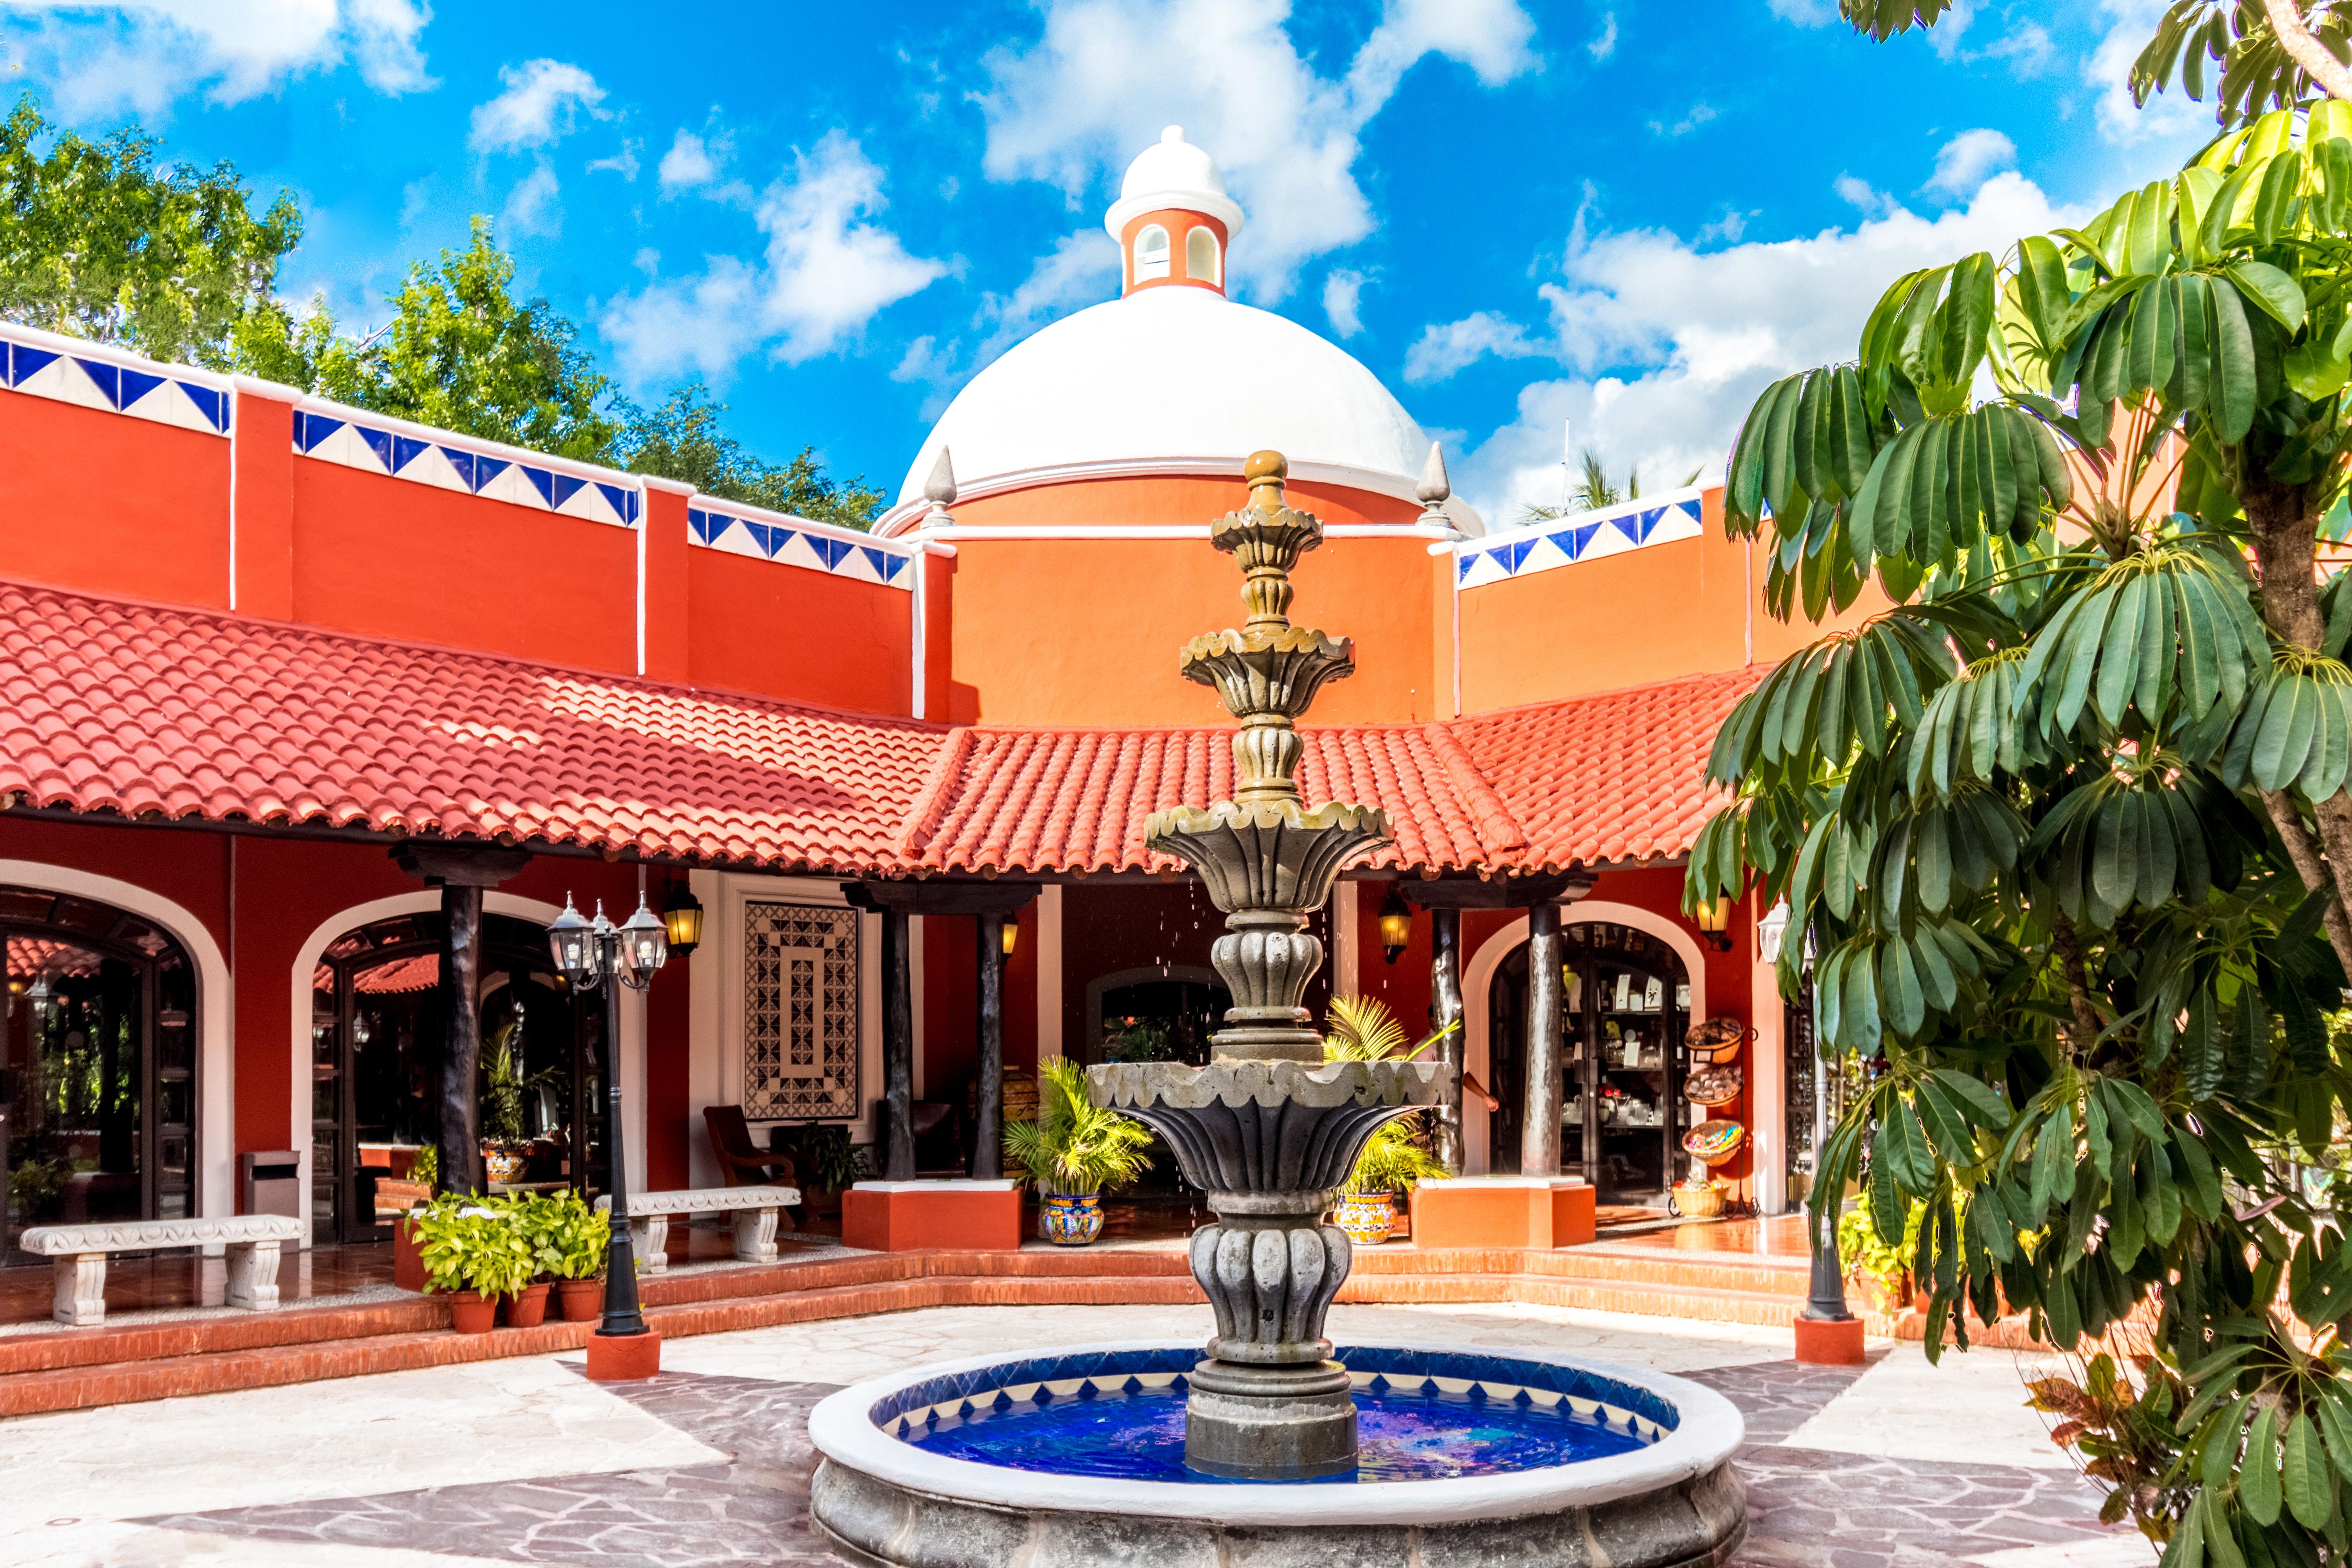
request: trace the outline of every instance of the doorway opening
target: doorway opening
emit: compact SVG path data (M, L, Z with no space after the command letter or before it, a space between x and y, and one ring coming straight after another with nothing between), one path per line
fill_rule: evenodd
M181 943L149 921L101 902L27 887L0 886L0 941L5 941L7 973L5 1026L0 1026L0 1257L13 1256L14 1239L28 1225L192 1217L195 1213L199 1086L195 970Z
M377 1185L409 1179L420 1152L438 1138L437 1103L446 1022L439 984L440 913L428 911L374 921L347 933L327 947L314 973L312 991L312 1235L318 1244L383 1240L408 1200ZM482 1068L475 1087L484 1137L520 1150L522 1167L511 1180L491 1182L492 1191L572 1187L589 1197L603 1188L591 1178L604 1169L604 1107L601 1006L579 1005L551 963L543 926L489 913L483 918L480 998ZM491 1092L502 1054L511 1071L511 1096ZM495 1126L502 1101L515 1109L514 1126Z

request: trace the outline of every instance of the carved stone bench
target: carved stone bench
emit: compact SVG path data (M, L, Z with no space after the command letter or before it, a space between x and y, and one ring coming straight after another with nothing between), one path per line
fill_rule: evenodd
M798 1188L780 1185L750 1186L660 1192L631 1195L628 1207L632 1247L644 1273L657 1274L667 1271L666 1243L669 1216L708 1213L730 1213L732 1221L735 1259L751 1262L772 1262L779 1257L775 1238L782 1209L802 1201ZM610 1211L610 1196L597 1198L595 1207L599 1213Z
M17 1245L26 1252L54 1259L53 1318L73 1327L97 1326L105 1320L104 1280L109 1253L224 1244L226 1266L226 1306L250 1310L269 1310L280 1304L277 1279L281 1245L300 1240L301 1222L288 1215L37 1226L23 1231Z

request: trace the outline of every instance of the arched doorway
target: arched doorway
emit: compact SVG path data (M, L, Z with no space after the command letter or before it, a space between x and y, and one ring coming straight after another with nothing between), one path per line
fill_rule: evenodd
M317 1243L382 1240L403 1202L377 1194L378 1183L407 1177L419 1151L437 1138L437 1097L446 1020L439 990L440 913L429 910L387 917L356 927L327 945L313 972L311 989L311 1226ZM543 926L494 912L484 917L481 995L482 1072L476 1086L485 1139L508 1131L526 1152L521 1183L540 1187L569 1184L587 1194L603 1160L605 1097L602 1079L602 1007L579 1006L551 965ZM508 1092L492 1092L502 1050L512 1069ZM510 1113L515 1126L501 1130L497 1122Z
M0 934L6 954L6 1011L0 1035L0 1082L7 1095L7 1137L0 1153L0 1193L5 1193L6 1243L28 1225L186 1217L197 1212L197 1115L200 1095L195 969L176 938L143 917L91 899L37 888L0 885Z
M1088 1029L1079 1058L1090 1065L1110 1061L1169 1060L1203 1067L1209 1061L1210 1036L1222 1026L1232 1004L1229 990L1212 969L1192 965L1159 964L1114 972L1087 983Z
M1602 921L1565 924L1560 937L1567 1002L1563 1051L1561 1157L1562 1171L1582 1174L1606 1204L1664 1205L1667 1189L1681 1173L1680 1140L1691 1122L1682 1094L1682 1042L1692 1012L1689 972L1675 946L1654 933ZM1493 1171L1517 1173L1526 1104L1528 947L1523 942L1496 966L1488 994L1488 1086L1501 1104L1489 1117L1488 1145Z

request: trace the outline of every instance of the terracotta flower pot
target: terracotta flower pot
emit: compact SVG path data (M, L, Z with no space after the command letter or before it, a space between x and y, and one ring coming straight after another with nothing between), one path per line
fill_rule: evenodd
M1335 1222L1354 1245L1360 1247L1379 1245L1387 1242L1396 1227L1396 1212L1390 1195L1385 1193L1350 1193L1342 1194L1336 1207Z
M485 1296L474 1290L459 1290L450 1294L452 1328L459 1333L478 1334L489 1332L495 1326L499 1303L499 1298Z
M1045 1239L1060 1246L1085 1246L1097 1239L1105 1224L1098 1194L1044 1194L1040 1201L1040 1225Z
M594 1279L562 1280L555 1282L554 1292L562 1321L568 1322L594 1321L601 1314L604 1281Z
M394 1224L394 1284L398 1289L419 1292L425 1289L427 1277L412 1230L413 1221L404 1216Z
M507 1299L505 1309L507 1324L510 1327L520 1328L538 1327L543 1322L547 1308L550 1282L541 1281L528 1285L517 1295Z

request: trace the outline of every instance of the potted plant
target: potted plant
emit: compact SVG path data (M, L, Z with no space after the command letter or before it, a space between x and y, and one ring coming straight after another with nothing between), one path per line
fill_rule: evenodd
M1445 1171L1422 1142L1421 1116L1415 1111L1383 1123L1367 1142L1341 1188L1334 1220L1357 1246L1383 1244L1393 1234L1398 1219L1393 1199L1419 1180L1444 1175ZM1453 1024L1408 1047L1404 1030L1385 1004L1371 996L1335 996L1327 1014L1324 1049L1326 1061L1412 1060L1446 1037Z
M1151 1133L1141 1124L1119 1113L1090 1103L1084 1069L1076 1063L1062 1058L1041 1066L1039 1114L1035 1120L1008 1122L1003 1131L1005 1156L1036 1186L1041 1200L1041 1230L1045 1239L1061 1246L1087 1246L1099 1236L1103 1224L1099 1195L1103 1187L1130 1182L1147 1166Z
M785 1143L782 1151L792 1159L804 1213L813 1217L840 1214L842 1194L861 1178L857 1160L848 1129L835 1123L798 1128Z
M553 1257L543 1266L552 1277L554 1296L562 1321L593 1321L602 1309L602 1280L610 1238L610 1220L592 1208L575 1191L568 1189L540 1200L547 1215L546 1240Z
M1910 1205L1902 1242L1892 1247L1880 1240L1866 1205L1848 1211L1838 1217L1837 1244L1849 1277L1865 1290L1866 1305L1890 1319L1915 1304L1909 1265L1915 1255L1926 1205L1915 1201Z
M486 1332L494 1325L499 1301L520 1293L534 1273L531 1251L508 1207L462 1194L445 1194L414 1217L414 1229L426 1274L425 1290L451 1295L453 1327L462 1333Z
M481 1145L487 1180L496 1184L521 1183L527 1172L527 1143L523 1118L523 1092L528 1086L515 1060L512 1048L519 1024L511 1020L499 1029L484 1055L485 1080L479 1104L483 1138Z

